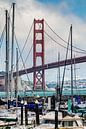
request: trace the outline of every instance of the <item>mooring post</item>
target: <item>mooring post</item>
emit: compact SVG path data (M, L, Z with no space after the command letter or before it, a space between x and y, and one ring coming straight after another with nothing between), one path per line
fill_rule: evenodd
M55 110L55 129L58 129L58 110Z
M28 113L27 115L28 111L27 106L27 102L26 100L24 104L25 106L25 125L28 125Z
M40 124L39 119L39 113L38 102L39 104L38 100L35 101L36 113L36 124L39 125Z
M21 104L21 125L23 125L23 103L24 103L22 99Z
M53 95L51 99L51 106L52 110L55 110L55 95Z

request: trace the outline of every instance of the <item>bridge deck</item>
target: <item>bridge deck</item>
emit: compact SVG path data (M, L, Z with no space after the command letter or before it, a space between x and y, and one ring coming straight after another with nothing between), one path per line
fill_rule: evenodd
M44 67L40 66L37 66L36 68L37 72L39 70L46 69L44 70L48 69L57 68L59 65L61 67L65 65L66 62L66 65L70 65L71 63L71 59L67 59L69 60L63 60L59 62L55 62L47 64L44 65ZM86 56L82 56L84 57L80 57L74 58L76 59L73 58L72 61L73 65L74 64L74 60L75 60L75 61L76 65L78 63L82 63L86 62ZM23 75L27 73L32 73L34 71L34 67L30 68L29 68L22 70L19 71L19 76ZM16 76L16 72L14 72L14 76Z

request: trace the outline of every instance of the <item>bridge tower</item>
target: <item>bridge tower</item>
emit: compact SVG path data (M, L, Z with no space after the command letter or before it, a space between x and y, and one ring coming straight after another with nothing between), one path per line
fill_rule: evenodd
M33 63L34 71L33 76L34 86L34 90L41 89L45 90L43 89L45 89L45 85L44 70L44 19L40 20L38 20L34 19L34 30L33 45ZM38 70L36 69L37 65L41 65L42 66L42 70Z

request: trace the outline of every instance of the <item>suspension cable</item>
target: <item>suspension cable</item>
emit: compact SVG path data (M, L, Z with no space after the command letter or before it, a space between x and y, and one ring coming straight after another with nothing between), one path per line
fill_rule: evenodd
M29 51L25 60L25 64L27 60L33 47L33 43ZM39 27L40 29L41 27L38 23ZM37 32L36 39L38 35L38 34Z
M26 75L29 82L30 82L30 80L26 69L25 64L23 60L21 52L19 46L18 41L16 37L16 34L15 37L16 42L19 52L23 65L23 66L25 70Z
M29 32L26 38L25 42L21 51L21 53L22 55L24 50L28 40L31 32L32 31L33 23L32 21L32 24L30 28ZM18 59L18 62L20 60L21 56L21 54ZM10 22L12 26L11 20L10 18ZM14 70L15 68L17 66L14 66ZM15 38L15 40L16 40L16 39Z
M23 53L25 47L29 38L30 34L32 30L33 25L33 21L32 24L28 34L25 42L23 48L22 47L21 53Z
M44 31L47 36L53 41L57 44L66 49L68 48L58 42L53 38L46 32ZM86 54L85 52L82 52L75 50L72 51L82 54ZM69 47L68 50L71 50Z
M63 41L65 41L63 42L67 44L69 42L66 41L53 30L45 20L45 22L46 24L55 35ZM79 47L74 46L72 47L81 51L85 52L86 55L86 50L78 48Z
M21 54L23 54L23 52L27 43L28 40L33 26L33 22L32 24L28 34L25 42L21 51ZM19 61L21 56L19 56L18 61Z
M25 64L31 52L33 45L33 43L29 51L25 60ZM41 27L38 23L39 27L40 29ZM37 32L36 39L38 35L38 34Z
M33 45L32 45L29 51L29 53L28 53L26 58L24 62L26 63L29 56L31 52ZM23 67L22 65L22 67L21 70Z

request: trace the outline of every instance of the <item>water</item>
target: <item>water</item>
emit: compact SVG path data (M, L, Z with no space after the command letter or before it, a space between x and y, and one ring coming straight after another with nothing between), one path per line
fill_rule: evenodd
M86 89L81 89L79 90L73 90L73 95L86 95ZM64 90L63 93L65 95L71 95L71 90Z
M36 95L43 96L52 96L56 94L56 91L44 91L46 92L42 91L33 91L35 92L30 91L26 92L21 91L17 93L19 94L18 95L21 97L28 96L38 96ZM79 91L75 90L74 89L73 94L76 95L86 95L86 89L80 89L82 90L77 90ZM65 90L61 93L64 95L71 95L71 90ZM0 98L4 98L7 97L7 96L6 92L0 92ZM16 94L12 92L12 96L14 97L15 95Z
M43 96L52 96L56 94L56 92L54 91L44 91L46 92L42 91L33 91L35 92L30 91L26 92L20 91L19 93L18 91L18 95L21 97L28 96L38 96L36 95ZM7 93L5 92L0 92L0 98L6 98L7 97ZM16 93L12 92L12 97L16 96L15 95L15 94ZM9 96L10 96L10 95L9 94Z

